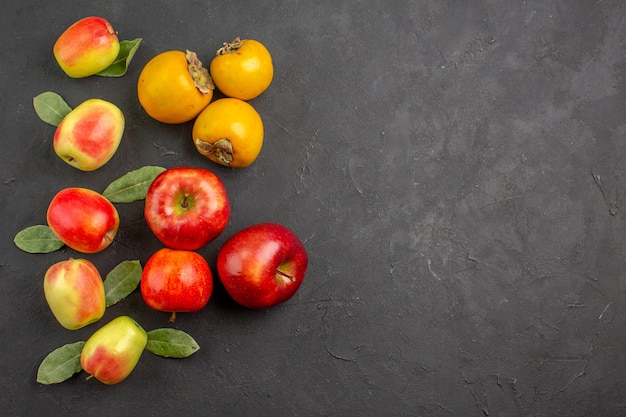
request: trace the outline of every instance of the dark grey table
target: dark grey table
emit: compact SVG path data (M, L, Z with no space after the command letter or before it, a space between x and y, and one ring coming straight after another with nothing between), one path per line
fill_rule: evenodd
M5 1L0 19L3 28L0 181L3 234L0 251L0 403L6 416L129 415L284 416L626 416L626 245L625 179L626 173L626 3L620 0L590 1L483 0L453 1L169 1L45 2ZM174 326L194 336L202 350L185 360L165 360L146 352L132 375L119 386L105 386L80 374L63 383L46 387L35 382L37 367L48 352L63 344L86 339L98 324L73 332L62 329L50 314L43 297L42 278L49 264L81 255L68 249L45 255L26 254L13 246L13 235L26 226L45 222L47 203L61 187L80 186L100 190L120 175L145 165L209 167L224 180L233 204L232 220L223 235L200 251L214 268L217 251L229 234L254 223L273 220L291 227L304 240L311 260L306 280L294 298L273 310L251 311L235 306L218 283L208 307L197 314L180 314ZM198 154L191 144L191 123L169 126L151 120L139 106L134 88L141 68L154 54L170 49L194 49L207 63L215 48L239 35L264 41L275 59L275 80L268 91L252 102L264 119L267 140L256 164L240 171L218 167ZM54 155L51 144L54 129L36 118L31 98L44 91L57 91L73 106L92 96L115 102L127 116L126 132L116 156L101 170L86 173L72 169ZM144 38L128 73L122 78L69 79L58 69L51 52L55 38L71 23L90 14L109 18L123 39ZM161 246L145 225L142 202L118 205L123 224L113 246L89 258L104 274L124 259L143 262ZM106 311L105 320L128 313L147 329L167 326L168 314L149 310L137 292Z

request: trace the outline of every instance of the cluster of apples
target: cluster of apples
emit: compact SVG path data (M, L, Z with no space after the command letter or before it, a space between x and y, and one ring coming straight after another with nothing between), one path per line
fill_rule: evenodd
M116 384L128 377L135 367L145 349L161 356L185 357L199 349L192 337L181 331L165 333L165 337L159 340L149 337L155 333L147 332L132 317L120 316L101 327L82 345L78 356L73 350L78 345L74 344L57 349L44 359L38 373L38 381L42 383L54 383L61 382L80 370L86 371L89 375L106 384ZM76 330L96 322L103 317L106 308L116 303L135 290L142 278L142 271L138 261L126 261L117 266L104 280L95 265L86 258L71 258L51 265L46 272L43 281L44 295L52 314L63 327L69 330ZM109 247L116 235L120 225L120 218L117 210L111 201L98 192L86 188L73 187L60 190L51 200L46 215L50 236L39 235L39 239L55 242L53 236L60 242L39 252L49 252L64 245L82 254L98 253ZM181 346L181 340L191 349L182 355L176 353L176 349L163 351L150 346L148 342ZM62 372L55 366L60 362L66 364L76 363ZM31 238L31 244L37 240Z
M151 184L146 194L144 216L148 225L160 241L170 249L162 249L154 254L146 263L141 283L141 291L148 305L158 310L176 312L174 306L186 303L188 311L198 310L206 304L200 295L190 293L176 294L175 287L181 279L165 276L164 271L174 270L173 276L182 276L186 266L174 267L181 264L188 251L199 249L209 243L222 233L228 223L231 208L225 187L217 175L203 168L178 167L169 169L159 174ZM241 305L250 308L269 308L281 303L292 297L301 284L307 269L308 257L304 246L295 233L285 226L275 223L259 223L243 229L230 236L218 251L217 270L220 280L231 297ZM206 285L206 292L210 292L209 285L201 282L210 281L209 277L197 280L194 290ZM176 301L170 300L175 295ZM211 273L206 267L207 275Z
M129 172L112 183L103 193L79 187L62 189L50 201L46 215L47 225L32 226L21 231L15 237L16 245L27 252L38 253L50 252L65 246L83 254L92 254L105 250L114 240L120 227L120 215L113 204L145 199L144 216L147 226L165 246L151 255L142 269L135 260L134 271L119 278L113 272L104 280L94 264L86 259L70 259L51 265L44 277L44 294L51 311L59 323L67 329L76 330L102 319L105 309L140 287L142 299L154 310L171 313L170 323L179 312L197 312L207 305L213 290L213 279L210 266L197 250L207 245L223 232L229 222L231 206L225 186L216 174L204 168L183 167L165 168L148 166ZM232 299L244 307L255 309L272 307L291 298L299 288L307 270L308 255L300 239L288 227L275 223L260 223L238 231L228 238L218 252L216 269L221 282ZM119 383L131 373L145 348L160 356L185 357L199 349L193 338L184 333L159 329L147 332L132 318L122 315L100 328L85 342L78 342L53 351L42 363L40 369L53 366L66 357L80 357L61 378L58 374L44 383L60 382L81 369L105 384ZM81 170L92 171L106 164L117 150L124 131L124 117L118 106L100 99L90 99L72 109L55 93L44 93L34 99L35 110L42 120L57 127L52 141L55 152L70 165ZM116 62L124 61L127 67L140 39L121 47L116 33L104 18L88 17L75 23L60 36L54 47L54 56L66 75L76 78L97 75L124 74L126 69L110 69ZM125 280L123 293L112 295L106 292L107 281ZM183 353L163 350L163 345L186 345L188 349Z

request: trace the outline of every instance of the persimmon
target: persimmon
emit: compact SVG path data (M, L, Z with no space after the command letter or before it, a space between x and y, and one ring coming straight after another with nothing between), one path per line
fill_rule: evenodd
M192 133L194 144L199 152L214 162L228 167L241 168L248 166L256 160L261 150L264 136L264 129L262 119L254 107L247 102L236 98L222 98L212 102L199 114L194 123Z
M231 42L224 43L210 63L210 73L216 86L225 96L245 100L250 100L257 97L267 89L273 80L273 61L268 49L259 41L251 39L242 39L238 37Z
M208 70L202 64L194 52L171 50L159 54L152 58L143 68L138 79L137 90L139 102L148 115L161 122L171 124L179 124L192 120L210 103L213 96L214 85Z

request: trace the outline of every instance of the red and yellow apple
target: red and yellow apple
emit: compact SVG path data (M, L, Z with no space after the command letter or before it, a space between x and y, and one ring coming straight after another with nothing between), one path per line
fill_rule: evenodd
M145 330L134 320L127 316L120 316L106 324L91 335L86 342L81 352L80 361L81 367L92 377L107 385L117 384L127 378L136 366L146 346L148 338Z
M61 190L52 198L47 211L47 223L56 236L67 246L79 252L86 253L95 253L103 250L110 245L118 231L120 221L118 213L112 203L96 191L84 188L73 187Z
M59 65L66 74L73 78L81 78L97 74L111 65L118 56L120 49L120 44L117 33L106 19L96 16L90 16L77 21L65 30L59 37L53 47L53 53Z
M144 217L149 227L158 239L165 245L172 249L191 250L196 250L212 241L224 230L228 223L230 215L230 202L225 188L219 177L212 172L202 168L182 167L166 169L154 179L147 191L145 200Z
M106 306L104 286L100 273L92 262L85 259L70 259L56 263L48 268L44 278L44 292L45 298L54 316L63 327L70 330L76 330L99 320L104 314Z
M201 310L208 302L211 296L213 288L212 273L206 260L198 253L192 251L163 248L154 253L148 260L143 268L140 284L140 290L143 298L147 305L153 309L173 313L169 321L174 321L177 312L195 312Z
M225 289L234 300L241 305L250 308L268 308L284 302L293 296L301 285L308 266L308 256L304 246L297 236L288 227L275 223L260 223L241 230L230 237L219 250L217 260L217 269L218 275Z
M125 119L121 110L113 103L97 98L92 98L81 103L66 115L58 125L53 138L53 148L58 156L70 165L84 171L92 171L104 165L110 160L117 150L121 141L125 125Z

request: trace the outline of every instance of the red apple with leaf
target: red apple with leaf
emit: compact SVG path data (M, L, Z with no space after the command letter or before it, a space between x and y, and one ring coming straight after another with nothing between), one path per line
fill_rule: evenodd
M241 230L230 237L219 250L217 260L217 269L219 277L226 290L233 299L242 306L255 309L271 307L284 302L293 296L301 285L308 266L308 257L305 247L295 233L285 226L274 223L260 223Z
M155 310L173 313L169 321L174 322L177 312L195 312L201 310L208 302L211 296L213 288L212 273L206 260L198 253L191 251L162 248L153 254L148 260L143 269L140 284L140 288L142 296L147 305Z
M135 320L128 316L118 316L92 334L86 341L78 341L66 344L55 349L44 358L37 371L37 382L48 385L55 384L65 381L77 373L83 370L89 374L87 380L96 379L105 384L110 385L122 382L132 373L145 350L150 352L157 356L169 358L185 358L197 352L200 348L197 342L188 334L180 330L169 328L158 328L146 332Z
M53 47L53 53L59 65L66 74L73 78L81 78L96 74L110 66L118 56L120 49L120 44L117 33L106 19L98 16L89 16L77 21L67 28L59 37Z
M47 212L47 219L48 225L55 235L67 246L82 253L95 253L103 250L110 245L117 233L120 222L118 212L111 202L97 192L89 189L77 187L71 187L59 191L50 202Z
M53 139L53 148L56 154L69 165L84 171L92 171L101 167L109 161L117 151L123 135L125 124L125 118L119 107L112 103L98 98L91 98L84 101L73 109L65 101L61 96L56 93L48 91L37 95L33 100L34 109L42 121L56 127Z
M195 250L200 248L215 239L225 228L228 223L230 215L230 202L225 188L219 177L212 172L201 168L183 167L169 168L156 176L147 191L145 200L144 217L150 229L162 243L172 249Z

